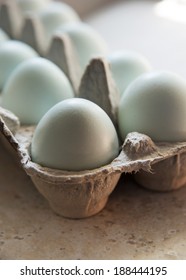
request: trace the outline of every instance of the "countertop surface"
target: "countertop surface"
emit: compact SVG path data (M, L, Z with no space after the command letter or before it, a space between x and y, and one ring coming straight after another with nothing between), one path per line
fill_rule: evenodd
M1 145L0 150L0 244L0 259L116 259L186 259L186 226L185 222L186 218L186 188L167 193L160 193L147 190L136 185L130 176L123 175L118 185L112 194L104 210L95 216L87 219L75 220L67 219L56 215L49 207L47 202L38 192L27 175L17 164L9 153Z
M167 193L160 193L147 190L137 185L129 175L123 175L114 191L111 195L105 209L95 216L87 219L76 220L66 219L55 214L49 207L48 203L37 191L30 179L14 160L4 147L0 144L0 259L47 259L139 259L186 259L186 187L176 191ZM158 16L154 11L157 1L117 1L85 19L90 24L94 27L103 35L110 46L111 50L126 48L138 51L145 55L156 69L165 69L176 72L186 77L185 55L186 43L186 24L163 16Z

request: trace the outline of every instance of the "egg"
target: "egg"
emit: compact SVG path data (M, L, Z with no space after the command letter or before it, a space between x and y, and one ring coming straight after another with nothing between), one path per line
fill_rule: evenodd
M51 1L49 0L16 0L16 2L18 6L23 13L32 12L37 12L45 8L45 6Z
M9 40L11 39L9 37L4 30L0 28L0 44Z
M118 111L118 121L120 133L123 140L129 132L137 132L145 134L151 137L155 141L186 141L186 80L178 75L168 71L157 71L155 72L147 73L140 76L128 86L121 99Z
M43 27L45 38L45 44L46 50L49 45L51 41L53 34L58 27L68 22L76 22L80 21L80 19L78 15L74 9L68 5L64 3L58 2L51 2L47 7L38 14L40 20Z
M39 56L38 55L35 50L28 45L19 41L14 40L10 40L0 45L0 90L2 90L8 79L15 68L22 62L28 59L35 57Z
M57 104L48 111L40 121L35 130L31 146L31 157L34 162L46 167L70 171L78 171L97 168L105 165L109 163L118 155L119 149L119 145L116 130L107 114L97 105L94 103L85 99L77 98L74 98L65 100Z
M107 58L110 65L111 72L114 80L121 96L129 84L140 75L146 72L148 72L152 69L150 64L146 58L137 52L124 50L123 51L119 51L111 53Z
M69 23L62 26L57 29L55 34L64 34L68 35L71 41L78 58L82 71L83 72L85 68L88 64L91 59L92 58L96 56L105 55L108 53L108 47L106 43L99 33L86 23L78 22L80 23Z
M2 99L1 106L13 112L19 119L22 124L37 124L43 115L53 106L60 101L74 96L72 88L69 81L63 72L53 63L47 59L38 57L30 59L20 64L14 71L6 84L2 93Z

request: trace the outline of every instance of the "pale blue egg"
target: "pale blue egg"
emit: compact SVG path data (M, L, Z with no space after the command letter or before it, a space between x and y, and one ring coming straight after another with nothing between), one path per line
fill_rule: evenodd
M9 37L4 30L0 28L0 44L9 40L11 39Z
M108 116L99 106L92 102L81 98L73 98L60 102L48 111L40 121L36 128L32 141L31 150L31 157L33 161L43 166L57 169L73 171L78 171L98 168L108 164L119 154L119 146L117 134L114 125Z
M114 52L108 56L108 62L109 62L113 78L119 91L119 92L121 96L129 84L142 74L148 72L152 70L152 68L149 61L142 55L136 52L132 51L122 50L124 51L120 51Z
M16 0L16 2L18 6L23 13L32 12L36 12L40 11L46 7L46 5L48 5L49 4L51 0Z
M74 9L70 6L65 3L57 2L51 2L46 8L41 11L38 15L42 25L44 33L44 37L45 43L42 45L45 45L46 50L49 46L51 42L52 37L56 29L60 26L66 23L71 22L76 22L80 21L80 19L78 15Z
M129 132L136 132L143 133L151 137L155 141L186 141L186 80L178 75L167 71L158 71L144 74L139 77L128 86L121 99L118 112L118 121L120 133L123 140Z
M60 101L74 96L73 91L71 85L69 81L63 72L55 64L48 60L43 58L38 57L26 61L20 64L14 71L6 84L2 93L2 101L1 105L12 112L19 117L21 124L37 124L43 115L53 106Z
M56 34L65 34L69 37L71 41L78 58L82 71L83 72L88 64L89 64L90 60L95 57L105 55L108 53L108 47L105 40L102 37L97 31L87 24L85 23L80 22L78 23L68 23L64 25L59 27L56 31Z
M28 45L22 42L14 40L10 40L10 41L5 42L2 44L0 44L0 90L2 90L10 76L16 67L22 62L28 59L35 57L39 56L38 55L35 50Z

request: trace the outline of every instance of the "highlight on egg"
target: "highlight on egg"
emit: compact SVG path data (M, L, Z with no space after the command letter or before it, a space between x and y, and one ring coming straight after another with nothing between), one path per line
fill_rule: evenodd
M39 122L35 130L31 146L31 155L32 161L46 167L69 171L79 171L98 168L108 164L119 154L119 146L118 137L115 128L107 114L97 105L94 103L85 99L77 98L70 98L72 99L65 100L57 104L48 111Z
M54 34L59 35L67 35L70 39L74 48L75 53L77 54L77 58L80 64L80 66L83 73L85 69L88 64L93 57L104 55L107 55L108 51L108 47L105 41L102 37L97 31L87 24L82 22L78 22L80 23L68 23L59 27Z
M122 51L117 51L112 53L107 56L107 59L109 63L112 75L117 87L119 92L121 96L129 84L138 77L142 74L143 74L152 70L152 68L149 61L142 55L141 54L134 51L124 50L120 50Z
M74 95L71 85L65 74L53 63L45 58L37 57L38 58L33 58L21 63L14 71L5 86L2 93L2 97L1 106L13 112L20 120L21 124L25 124L29 125L37 124L43 115L53 106L57 103L63 100L68 98L72 98Z
M152 138L153 141L186 141L186 80L177 74L167 71L158 71L156 72L147 73L140 76L129 85L123 95L120 102L118 112L118 123L121 136L123 140L129 132L137 132L145 134Z
M10 40L2 44L0 44L0 90L2 90L12 73L19 64L28 59L33 58L38 56L37 52L31 47L28 45L22 42L14 40Z

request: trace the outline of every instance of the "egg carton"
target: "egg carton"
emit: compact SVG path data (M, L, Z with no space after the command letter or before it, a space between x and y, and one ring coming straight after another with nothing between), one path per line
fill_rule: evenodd
M11 112L0 108L0 135L1 141L10 151L14 151L16 158L26 172L31 178L39 192L48 200L51 207L55 212L63 216L71 218L83 218L91 216L102 210L106 204L109 196L115 188L121 175L128 173L132 174L137 182L146 188L158 191L168 191L180 188L186 184L186 142L174 143L154 143L148 136L134 132L129 134L121 147L120 155L108 165L92 170L87 170L80 172L69 172L43 167L31 161L29 149L35 127L31 126L20 126L18 118ZM92 59L82 75L74 47L68 36L64 35L60 35L54 36L49 49L44 52L42 49L42 44L43 32L41 24L35 17L28 17L22 18L13 1L2 3L0 11L0 26L11 38L20 40L30 45L39 52L41 56L45 57L52 61L64 71L71 83L77 97L85 98L99 105L110 117L118 132L117 121L117 110L119 102L119 96L116 84L112 76L108 62L102 58L96 58Z
M116 117L115 110L119 101L119 95L117 91L117 88L112 81L111 73L109 74L110 70L106 70L103 68L110 68L106 66L107 62L102 59L93 60L90 66L85 70L83 74L75 48L70 38L67 34L59 34L53 35L50 45L47 50L43 47L42 47L44 35L44 31L41 23L38 17L36 17L32 14L23 16L20 12L15 1L7 1L0 4L0 27L8 34L10 38L21 41L29 45L33 48L43 57L47 58L58 66L67 76L72 86L76 97L86 97L88 100L88 96L84 92L85 88L84 83L92 88L91 82L94 82L94 71L98 72L100 67L102 68L100 72L106 72L107 78L111 81L107 84L107 91L109 94L109 99L102 94L102 100L99 99L100 88L96 87L94 91L94 102L101 106L108 114L115 124L116 122ZM102 77L106 81L105 77L99 73L101 77L97 76L95 83L98 84L102 84ZM85 82L87 77L91 79L90 83ZM110 85L112 89L108 88Z
M178 188L186 183L186 165L184 164L186 159L186 142L174 143L154 143L148 136L134 132L129 134L126 138L121 148L120 154L109 164L96 169L74 172L47 168L33 162L30 156L30 146L35 128L34 126L20 126L18 118L11 113L0 107L0 138L5 145L14 153L19 163L31 179L38 190L48 201L51 207L57 214L70 218L85 218L96 214L104 208L110 195L115 188L122 174L130 173L134 173L137 179L143 186L162 191L166 191Z
M51 40L50 46L46 48L43 42L44 42L45 33L41 22L38 17L33 14L28 14L23 16L18 7L15 1L8 0L0 3L0 28L2 28L11 39L18 40L23 42L29 45L34 49L35 49L40 56L48 59L56 64L66 75L71 83L74 90L75 95L79 94L78 93L78 89L81 78L81 72L80 65L76 51L68 35L62 34L54 35Z

